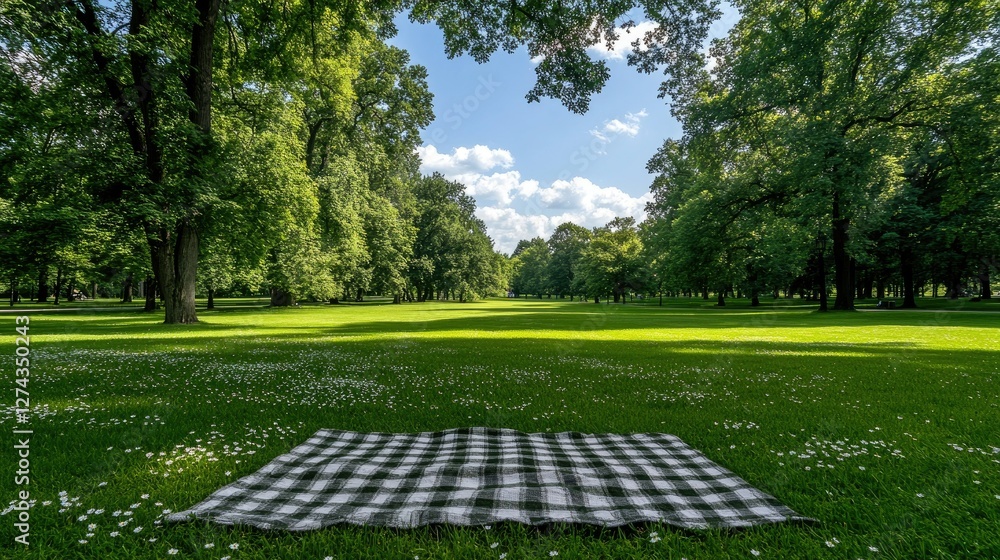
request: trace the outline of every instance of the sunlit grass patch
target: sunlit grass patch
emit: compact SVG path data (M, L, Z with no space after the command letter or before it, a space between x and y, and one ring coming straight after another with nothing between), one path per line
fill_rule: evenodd
M555 550L559 558L724 557L878 558L989 557L1000 555L1000 384L1000 321L995 314L901 311L821 314L800 306L701 308L695 305L600 305L543 300L305 307L297 309L230 308L201 314L202 324L185 327L162 326L157 316L119 310L39 314L32 319L32 546L14 548L10 512L0 518L0 547L24 558L414 558L546 558ZM340 527L299 536L192 524L162 526L163 511L187 508L219 487L252 472L320 428L366 431L424 431L465 426L506 427L525 431L666 432L674 434L802 514L821 520L819 526L776 526L735 533L683 533L667 527L639 527L615 532L567 526L538 530L516 526L402 531ZM11 401L0 410L0 427L8 434L15 424ZM0 452L0 470L13 473L15 455ZM0 325L13 334L12 315L0 315ZM13 478L5 475L0 487L11 496Z

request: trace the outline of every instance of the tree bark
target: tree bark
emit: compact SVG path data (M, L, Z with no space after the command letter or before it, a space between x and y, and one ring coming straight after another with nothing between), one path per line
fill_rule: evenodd
M126 277L124 283L123 287L122 300L123 303L129 303L133 301L133 291L134 277L132 272L129 272Z
M833 242L833 250L835 273L835 282L836 296L833 308L837 310L854 310L853 287L851 268L851 260L847 251L848 231L850 224L850 219L842 215L839 192L834 192L832 208ZM825 291L821 297L825 297Z
M724 290L717 293L717 306L722 307L726 306L725 297L725 292Z
M980 295L981 299L992 299L992 291L990 279L990 271L989 264L984 261L980 263L980 269L977 276L981 286Z
M151 312L156 310L157 306L157 294L158 288L155 275L147 275L145 281L145 296L144 311Z
M38 288L38 293L36 301L40 303L47 302L49 294L48 289L48 265L43 265L39 267Z
M207 302L206 309L211 310L215 308L214 303L214 297L215 291L212 287L207 290Z
M150 243L151 254L156 253L157 286L163 298L165 314L164 324L189 324L198 322L195 307L195 286L198 251L198 233L189 219L183 219L174 230L160 229L159 238Z

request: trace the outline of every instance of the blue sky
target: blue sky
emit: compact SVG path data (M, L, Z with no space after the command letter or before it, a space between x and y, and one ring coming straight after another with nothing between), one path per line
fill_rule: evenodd
M628 39L612 52L604 48L592 50L593 57L608 59L612 75L604 90L593 98L588 114L573 114L556 101L547 99L529 105L524 96L535 83L534 65L524 49L512 54L497 52L488 63L478 64L468 56L449 60L444 53L442 34L436 26L410 23L403 14L397 18L399 34L390 42L410 52L411 61L428 69L428 84L434 96L435 121L423 132L424 145L419 149L424 174L436 171L463 183L477 202L477 215L484 220L497 249L509 253L519 240L537 236L548 237L558 224L569 221L588 227L603 225L616 216L630 215L642 220L652 178L644 167L665 139L681 135L680 125L670 115L668 100L656 98L661 75L642 75L625 63ZM735 22L731 9L713 28L713 35L721 35Z

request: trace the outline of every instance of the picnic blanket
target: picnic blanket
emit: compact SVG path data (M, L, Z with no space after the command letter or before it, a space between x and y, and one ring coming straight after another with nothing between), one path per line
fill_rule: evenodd
M200 519L228 525L248 525L264 529L311 530L339 523L406 528L431 524L480 525L509 521L532 525L557 522L615 526L638 522L662 522L685 528L730 528L794 520L809 521L671 435L656 433L631 434L525 433L507 429L468 428L411 434L365 433L324 429L254 473L224 487L190 509L167 516L168 522Z

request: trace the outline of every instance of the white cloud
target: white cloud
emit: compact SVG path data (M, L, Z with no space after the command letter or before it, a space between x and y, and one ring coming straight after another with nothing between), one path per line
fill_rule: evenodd
M505 169L512 167L514 163L514 158L508 150L500 149L493 149L483 145L476 145L471 148L463 147L456 147L451 154L440 153L433 144L415 149L421 160L420 172L428 174L438 172L447 175L467 173L479 173L498 167Z
M548 238L558 225L569 222L590 228L604 225L616 217L632 216L640 221L646 218L645 207L652 195L647 193L639 197L634 197L615 187L602 187L583 177L575 177L569 181L557 180L551 186L524 193L515 208L507 206L480 206L476 214L486 223L488 232L495 241L497 249L509 253L513 250L519 240L539 237Z
M600 57L613 60L623 60L628 53L632 51L631 43L637 39L642 40L646 33L657 28L657 23L650 21L644 21L637 24L629 30L618 29L618 38L609 49L606 43L599 43L588 48L588 50Z
M508 206L517 197L525 198L530 196L538 190L539 183L535 180L522 181L520 173L517 169L508 172L486 175L475 173L469 173L453 175L447 175L448 179L463 183L466 187L466 192L476 198L478 204L489 204L502 207Z
M645 206L652 196L648 193L638 197L634 197L615 187L602 187L595 184L588 179L579 176L569 180L557 180L549 187L538 191L532 198L543 208L551 210L566 210L581 215L586 223L579 223L590 227L602 225L616 216L633 216L639 219L645 216Z
M616 187L602 187L579 175L568 180L557 180L543 188L537 180L523 178L519 170L513 169L514 159L509 151L480 145L456 148L452 154L442 154L432 145L416 149L422 161L421 173L441 172L446 178L462 183L477 203L477 216L484 221L497 249L510 254L519 240L539 237L548 238L559 224L570 222L589 228L602 226L616 217L631 216L641 221L645 218L645 207L652 197L648 192L636 198ZM648 114L643 110L637 113L629 113L620 119L612 119L591 132L605 140L616 135L635 136L639 131L640 121ZM510 170L485 173L496 168Z
M636 113L627 113L623 119L613 119L605 122L601 127L590 130L592 135L602 140L608 141L611 136L615 136L623 134L634 138L639 132L642 119L649 115L644 109Z

